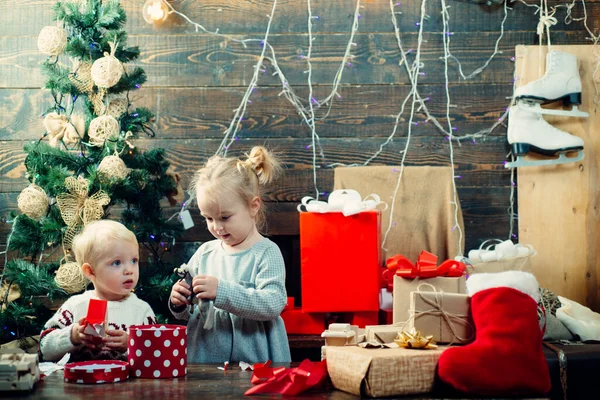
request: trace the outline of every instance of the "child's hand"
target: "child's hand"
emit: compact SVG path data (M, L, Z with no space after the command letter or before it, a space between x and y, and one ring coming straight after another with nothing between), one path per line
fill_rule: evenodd
M71 332L71 341L74 345L78 345L82 344L86 346L86 347L95 348L102 344L101 338L90 335L84 333L85 327L85 317L82 317L78 322L72 325Z
M171 303L176 306L186 305L190 305L188 299L191 294L190 287L185 281L181 280L174 284L172 290L170 298Z
M105 333L109 336L103 338L103 342L105 346L104 349L111 349L115 350L126 351L128 347L128 334L126 331L118 330L109 330Z
M193 292L196 293L196 297L200 299L215 299L216 297L218 285L218 278L213 276L203 275L197 275L193 280L192 284L193 288Z

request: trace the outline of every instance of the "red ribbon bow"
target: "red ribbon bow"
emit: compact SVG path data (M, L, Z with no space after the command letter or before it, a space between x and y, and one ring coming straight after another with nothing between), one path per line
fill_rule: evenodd
M272 393L292 396L319 385L324 381L327 374L326 369L326 361L316 362L312 362L307 359L302 362L298 367L294 368L278 367L272 369L270 360L263 364L255 364L253 374L251 378L251 383L256 385L246 391L245 395Z
M416 264L414 264L404 256L399 254L389 258L386 262L386 268L382 274L384 284L388 291L393 291L393 281L395 274L407 279L441 277L459 277L466 273L466 265L460 261L452 260L447 260L437 266L438 257L433 254L423 250L418 257Z

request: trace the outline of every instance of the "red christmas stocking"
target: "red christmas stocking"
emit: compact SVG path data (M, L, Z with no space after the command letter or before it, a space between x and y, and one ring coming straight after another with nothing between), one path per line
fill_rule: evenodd
M500 273L483 273L470 276L467 281L467 291L472 296L471 309L476 331L476 340L467 346L452 347L442 353L438 362L438 374L441 379L456 389L469 393L497 395L508 394L540 394L547 393L551 387L548 368L542 349L542 337L537 316L537 304L539 300L538 282L532 274L518 271L509 271Z

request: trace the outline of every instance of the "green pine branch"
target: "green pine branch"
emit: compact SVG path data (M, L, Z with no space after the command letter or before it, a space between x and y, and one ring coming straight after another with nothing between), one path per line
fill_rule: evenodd
M23 214L21 214L14 219L13 224L13 230L10 242L8 248L11 250L18 251L27 256L34 256L40 253L43 248L43 238L40 227L40 223Z
M46 265L37 266L23 260L11 260L6 264L5 271L5 279L11 282L18 282L18 286L22 293L26 293L30 296L46 296L51 300L57 297L66 297L67 293L62 289L57 286L54 280L54 271L48 269Z

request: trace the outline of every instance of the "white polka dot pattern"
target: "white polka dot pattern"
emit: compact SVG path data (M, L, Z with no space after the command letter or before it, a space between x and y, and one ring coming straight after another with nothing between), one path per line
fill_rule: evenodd
M134 366L131 371L131 377L150 378L169 378L185 376L187 373L187 330L185 326L177 325L141 325L130 327L130 336L137 338L129 340L128 355L130 364Z
M70 363L66 364L64 368L64 382L85 384L96 383L96 384L117 382L127 380L130 374L129 364L133 365L136 360L130 359L128 364L122 361L110 360L100 360L80 362Z

